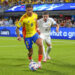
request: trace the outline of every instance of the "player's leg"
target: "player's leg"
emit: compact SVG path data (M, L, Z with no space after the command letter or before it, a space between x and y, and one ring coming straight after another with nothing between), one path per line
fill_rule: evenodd
M38 59L39 69L41 66L41 61L43 56L42 53L43 55L43 50L42 39L40 38L36 40L36 43L39 48L38 53Z
M32 60L33 48L28 49L29 53L28 54L28 58L30 62L34 61Z
M47 61L48 59L52 59L51 58L49 55L51 51L52 45L51 47L51 43L50 45L48 44L47 43L47 48L46 57Z
M51 51L52 46L51 43L51 38L49 37L47 37L45 41L47 45L46 57L46 59L51 59L51 57L49 55Z
M42 42L43 48L43 62L46 62L46 55L45 51L44 42L45 36L42 34L40 34L40 38L42 38Z
M42 39L43 51L43 62L46 62L46 55L45 51L44 42L43 44L44 41Z
M39 49L38 52L38 59L39 67L41 67L41 62L43 55L42 57L43 49L42 40L37 32L33 37L34 44L35 43L36 43Z
M31 38L25 38L25 42L26 48L27 48L29 53L28 54L28 58L30 62L34 61L32 59L33 50L32 46L32 42Z

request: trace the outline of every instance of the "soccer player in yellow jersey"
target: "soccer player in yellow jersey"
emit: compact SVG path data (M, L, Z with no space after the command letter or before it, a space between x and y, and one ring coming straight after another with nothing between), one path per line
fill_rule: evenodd
M20 42L21 38L19 32L19 28L22 27L23 36L25 43L27 50L28 48L29 54L28 52L28 57L31 63L32 60L33 48L32 49L33 42L36 43L39 48L38 53L38 61L39 69L41 67L42 53L43 52L42 39L40 38L38 32L37 34L38 27L37 22L37 18L38 18L36 13L33 12L33 6L31 4L27 4L26 7L26 12L20 19L18 24L17 25L16 31L17 35L17 38ZM39 30L39 32L40 32L40 31Z

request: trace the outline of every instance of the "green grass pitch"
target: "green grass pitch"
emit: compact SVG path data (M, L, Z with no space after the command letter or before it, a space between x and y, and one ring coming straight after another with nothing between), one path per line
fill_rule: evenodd
M50 55L52 58L52 60L49 60L45 63L42 62L42 69L38 69L37 71L33 71L29 70L29 63L27 55L28 52L24 44L23 40L21 41L17 41L15 37L14 38L12 37L0 37L0 75L75 75L75 40L58 40L52 39L52 47L53 47ZM38 56L38 48L34 43L33 47L34 51L33 56L33 60L37 62ZM46 45L45 46L46 48Z

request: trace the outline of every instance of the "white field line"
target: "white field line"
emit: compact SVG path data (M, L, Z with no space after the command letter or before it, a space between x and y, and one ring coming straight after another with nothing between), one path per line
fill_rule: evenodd
M8 37L8 38L2 38L1 36L0 40L17 40L17 38L11 38L11 37L10 38ZM64 41L64 39L62 40L61 38L59 41L58 39L54 39L54 40L52 40L53 42L66 42L66 41ZM71 41L70 39L69 41ZM56 41L57 40L57 41Z
M4 46L0 46L0 47L4 48L2 47L25 47L25 45L2 45ZM65 45L63 44L51 44L54 45ZM68 45L72 45L70 42Z
M68 44L73 44L74 43L75 44L75 40L63 40L61 39L61 40L58 40L56 39L56 40L51 40L52 42L56 42L57 43L59 42L59 43L68 43ZM56 41L57 40L57 41Z
M75 43L75 39L74 41L68 40L70 41L66 40L68 41L60 40L55 41L57 40L52 40L52 42L58 42L69 43ZM0 38L0 40L17 40L17 38Z

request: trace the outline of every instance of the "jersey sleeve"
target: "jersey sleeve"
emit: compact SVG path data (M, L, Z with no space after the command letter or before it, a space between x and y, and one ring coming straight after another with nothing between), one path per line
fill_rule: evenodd
M55 20L53 18L51 19L52 21L52 25L56 25L57 24Z
M38 15L35 13L33 13L37 21L38 18Z
M19 28L23 26L23 16L22 16L19 21L17 25L15 25Z

